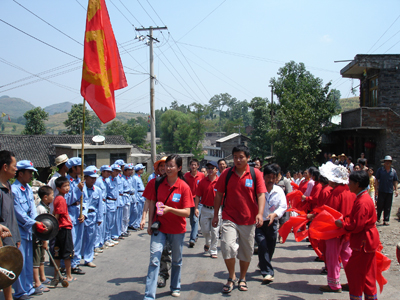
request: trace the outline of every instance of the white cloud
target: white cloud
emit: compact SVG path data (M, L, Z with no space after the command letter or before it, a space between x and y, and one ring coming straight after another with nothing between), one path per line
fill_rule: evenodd
M320 41L324 43L327 43L328 44L333 42L333 40L329 35L325 35L321 37Z

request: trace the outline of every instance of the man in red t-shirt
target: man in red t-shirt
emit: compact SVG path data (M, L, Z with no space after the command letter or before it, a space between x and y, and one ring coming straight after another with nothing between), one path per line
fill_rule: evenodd
M203 173L198 171L199 165L199 161L196 159L192 159L190 162L190 171L184 174L184 177L191 190L193 196L197 195L196 194L197 187L199 183L205 176ZM194 206L191 209L189 218L190 218L191 231L189 243L189 248L193 248L197 240L198 228L198 216L196 216L194 212L195 211ZM194 205L194 201L193 199L193 203Z
M223 204L222 219L222 228L221 251L229 273L228 283L223 287L222 293L227 293L231 292L236 281L235 274L235 259L237 256L240 261L240 276L238 284L238 289L242 291L248 291L245 277L250 263L254 248L255 227L261 227L263 224L263 214L265 203L265 196L266 188L262 174L259 170L254 169L256 182L253 182L248 161L250 157L249 149L243 145L239 145L233 148L232 153L234 161L234 167L226 170L222 173L217 182L216 187L217 192L214 201L214 217L212 223L213 228L218 226L218 214L224 193L226 197ZM226 186L226 179L230 169L232 174Z
M214 216L214 209L215 187L218 178L217 174L218 168L217 162L212 161L206 164L207 175L208 176L201 180L197 188L195 200L195 215L199 218L199 203L201 199L201 214L200 223L202 230L203 235L205 239L204 251L210 254L212 258L217 258L217 250L219 231L219 227L212 227L212 220ZM219 211L219 223L220 221L221 214Z

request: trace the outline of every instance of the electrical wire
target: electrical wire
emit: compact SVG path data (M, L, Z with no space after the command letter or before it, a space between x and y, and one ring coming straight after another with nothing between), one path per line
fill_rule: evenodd
M37 15L21 4L15 0L12 0L16 3L33 15L51 27L67 37L82 46L83 46L83 44L79 42L65 33L49 23Z
M199 22L185 34L177 41L180 41L181 40L192 31L198 26L214 12L223 4L227 1L225 0L221 3L213 10Z
M146 10L140 2L139 0L137 0L137 1L142 8L152 21L154 24L157 24Z
M398 31L387 40L377 48L372 51L373 52L375 52L388 42L390 40L399 33L400 33L400 30Z
M27 35L32 38L48 46L65 54L74 58L79 59L81 59L80 58L76 56L62 50L43 41L38 38L33 36L18 28L5 21L1 19L0 20L0 21L4 23L26 35Z
M379 38L371 47L367 52L368 54L371 50L379 41L386 33L394 24L400 17L400 14L395 20L389 27Z

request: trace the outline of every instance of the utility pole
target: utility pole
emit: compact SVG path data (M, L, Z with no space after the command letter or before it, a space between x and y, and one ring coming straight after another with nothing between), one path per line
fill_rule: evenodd
M273 118L274 114L273 105L273 86L271 85L268 86L271 87L271 129L273 129ZM273 141L271 136L271 156L273 156Z
M149 31L149 35L146 36L149 38L148 42L150 50L150 119L151 141L151 154L152 166L156 161L156 138L155 119L155 115L154 94L155 96L154 87L154 80L155 76L154 75L153 52L153 40L159 42L157 39L153 38L153 30L166 30L168 27L154 27L154 28L150 26L149 28L135 28L136 31Z
M238 128L239 132L239 146L241 143L241 132L240 128L245 126L239 125L236 126L232 126L235 128Z

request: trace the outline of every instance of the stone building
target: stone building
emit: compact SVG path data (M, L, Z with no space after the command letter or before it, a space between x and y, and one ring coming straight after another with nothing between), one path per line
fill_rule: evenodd
M337 155L343 153L350 155L356 160L363 151L368 160L368 164L376 168L380 166L381 160L386 155L391 155L395 161L393 164L396 169L400 171L400 55L369 55L359 54L346 66L340 72L343 78L350 78L359 79L360 99L360 108L355 109L348 111L342 113L341 127L330 134L329 138L330 142L330 150Z

